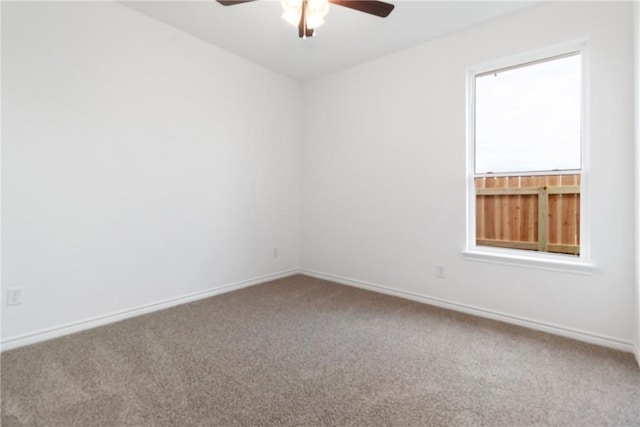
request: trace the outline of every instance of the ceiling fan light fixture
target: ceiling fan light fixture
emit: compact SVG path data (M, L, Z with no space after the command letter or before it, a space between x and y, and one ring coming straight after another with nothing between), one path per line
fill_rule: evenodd
M302 8L302 0L281 0L281 4L283 8L282 18L293 26L297 26L299 22Z
M298 10L298 12L291 10L286 10L282 13L281 17L286 21L293 26L297 26L299 22L300 13Z
M299 26L302 10L303 2L306 1L305 10L305 15L306 27L310 29L314 29L320 26L325 22L323 18L327 15L329 8L329 0L280 0L284 10L281 17L290 24L295 27Z
M302 39L315 36L315 29L324 23L324 18L327 14L329 10L329 3L384 18L388 16L394 8L393 4L377 0L280 0L283 10L281 17L293 26L298 28L298 36ZM218 3L224 6L231 6L255 1L257 0L217 0Z
M325 21L322 17L312 16L307 15L307 21L306 19L307 27L307 28L311 29L315 29L322 25Z
M329 0L307 0L307 17L311 16L323 18L326 16L329 10Z
M327 14L329 10L329 0L307 0L306 15L306 19L308 28L315 29L325 23L324 18Z

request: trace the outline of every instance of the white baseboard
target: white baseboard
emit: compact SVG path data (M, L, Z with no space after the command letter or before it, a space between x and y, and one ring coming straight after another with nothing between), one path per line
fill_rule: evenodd
M640 343L637 343L635 347L635 355L636 361L639 367L640 367Z
M338 283L398 297L469 314L500 321L573 339L635 354L640 364L639 351L632 342L576 329L566 327L517 316L437 298L431 297L358 280L319 272L301 268L300 273L305 275Z
M229 292L300 273L299 269L291 269L283 271L212 288L207 290L164 300L87 319L63 325L5 339L0 342L0 350L4 351L32 344L112 323L126 319L198 300Z

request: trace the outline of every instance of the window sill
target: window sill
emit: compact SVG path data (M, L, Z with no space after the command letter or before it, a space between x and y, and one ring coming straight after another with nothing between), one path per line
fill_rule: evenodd
M560 254L545 254L514 249L491 248L485 247L474 247L463 251L464 258L471 261L491 263L535 269L556 271L584 275L592 275L596 270L596 266L589 262Z

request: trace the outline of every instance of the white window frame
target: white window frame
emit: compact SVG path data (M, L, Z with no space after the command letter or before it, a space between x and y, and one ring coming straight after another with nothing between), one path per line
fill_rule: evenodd
M467 73L467 100L466 104L467 120L467 185L466 244L462 254L467 260L529 267L538 269L566 271L581 274L592 274L595 269L590 257L590 235L588 202L589 198L588 185L590 161L589 154L590 139L589 134L589 75L588 71L589 57L587 40L579 40L501 59L470 67ZM580 226L580 256L476 245L476 230L475 153L475 86L476 76L488 72L518 67L572 53L579 52L582 60L581 125L581 163Z

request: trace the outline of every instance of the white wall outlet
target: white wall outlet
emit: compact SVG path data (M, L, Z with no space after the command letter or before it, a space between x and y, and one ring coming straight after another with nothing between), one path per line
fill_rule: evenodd
M277 248L273 248L273 257L276 258L278 257L279 253L279 249Z
M22 289L20 288L13 288L7 290L7 298L6 303L8 306L15 305L20 305L22 302Z
M436 277L440 278L444 278L445 276L445 270L444 266L440 265L437 265L435 269L435 271Z

